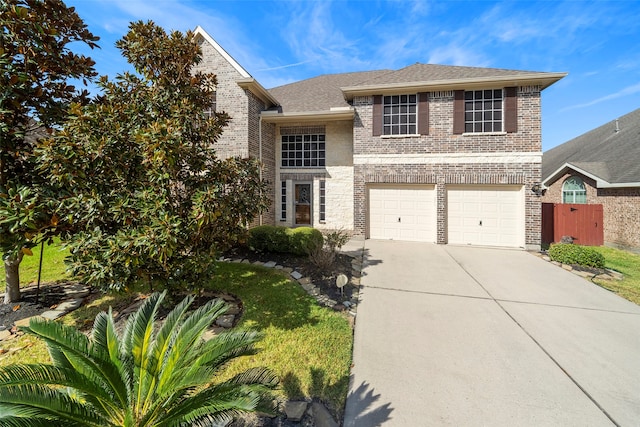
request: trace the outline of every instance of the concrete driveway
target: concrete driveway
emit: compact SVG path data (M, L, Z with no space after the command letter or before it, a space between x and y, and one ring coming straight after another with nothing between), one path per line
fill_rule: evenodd
M437 245L405 242L366 240L361 295L355 332L354 361L344 426L613 426L640 426L640 307L618 297L586 280L523 251Z

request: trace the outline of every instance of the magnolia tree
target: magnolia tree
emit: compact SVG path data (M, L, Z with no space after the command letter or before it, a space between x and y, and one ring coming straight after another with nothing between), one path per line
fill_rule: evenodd
M229 119L225 113L207 114L216 83L215 75L194 72L193 68L201 59L201 53L192 33L166 32L151 22L131 23L129 33L115 44L137 72L120 74L113 81L104 76L97 82L103 94L87 106L73 104L65 127L52 138L43 142L39 151L41 170L56 185L65 220L74 225L71 248L70 264L72 271L89 283L104 288L123 289L136 282L159 283L176 288L200 283L212 274L216 252L232 245L244 235L246 226L265 208L264 185L260 178L258 161L250 159L218 159L214 152L215 143Z
M20 299L19 276L19 265L24 254L31 254L31 248L58 228L57 205L49 204L44 187L46 180L36 173L33 152L38 138L49 135L62 121L71 102L84 102L87 98L86 91L80 92L68 83L69 79L88 79L94 76L93 61L89 58L72 52L68 45L74 42L82 42L94 49L98 38L91 34L73 8L68 8L59 0L0 0L0 249L4 264L6 280L5 304Z

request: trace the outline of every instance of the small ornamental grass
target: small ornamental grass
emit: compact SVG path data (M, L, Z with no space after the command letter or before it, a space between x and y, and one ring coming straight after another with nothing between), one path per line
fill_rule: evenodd
M548 252L549 257L553 260L564 264L577 265L599 268L604 268L605 264L605 260L604 256L591 247L569 244L559 243L561 244L552 244L549 249Z
M227 362L241 355L254 354L254 346L263 334L247 330L234 330L219 334L207 341L202 340L203 333L228 308L223 301L213 300L189 314L188 310L194 298L188 296L168 314L162 325L157 322L157 315L165 293L152 295L128 320L123 333L118 335L111 311L97 316L89 337L72 327L42 319L32 319L25 331L45 341L53 364L15 364L0 369L0 426L64 425L69 426L196 426L225 425L238 413L265 409L270 399L270 391L278 382L275 376L266 368L254 368L241 372L225 381L215 382L217 374Z

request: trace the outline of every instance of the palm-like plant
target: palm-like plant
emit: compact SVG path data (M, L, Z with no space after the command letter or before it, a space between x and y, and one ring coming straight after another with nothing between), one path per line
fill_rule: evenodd
M253 331L233 330L219 334L207 341L202 339L203 334L216 318L228 309L223 301L213 300L189 314L187 310L194 299L188 296L170 312L161 326L157 325L156 317L165 293L153 295L128 319L122 337L117 333L111 310L96 317L90 338L74 328L42 319L32 319L29 327L24 330L46 341L53 365L12 365L0 370L0 426L201 426L224 425L240 412L253 411L268 400L269 392L277 383L275 376L267 369L252 369L224 382L212 382L216 374L225 363L234 357L252 353L259 334Z

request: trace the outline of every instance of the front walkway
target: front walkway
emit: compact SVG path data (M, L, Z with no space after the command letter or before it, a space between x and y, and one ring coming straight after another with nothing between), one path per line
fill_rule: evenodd
M367 240L354 347L354 362L344 426L479 426L483 425L498 426L637 426L640 422L640 307L621 298L579 277L523 251Z

